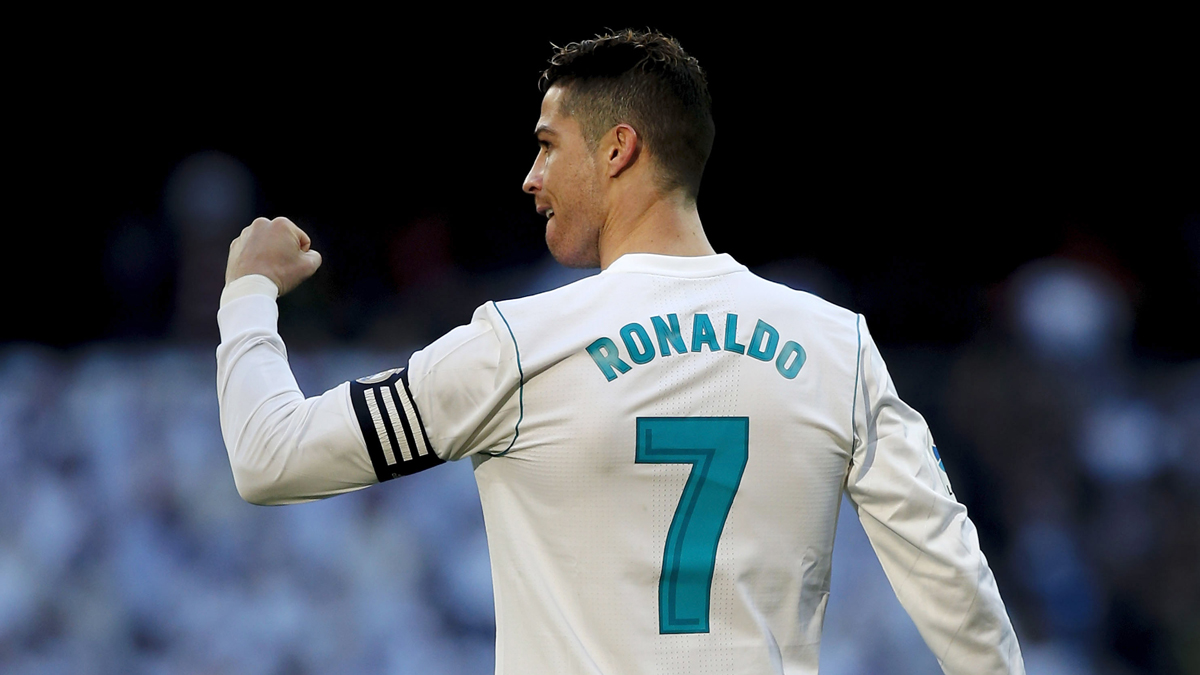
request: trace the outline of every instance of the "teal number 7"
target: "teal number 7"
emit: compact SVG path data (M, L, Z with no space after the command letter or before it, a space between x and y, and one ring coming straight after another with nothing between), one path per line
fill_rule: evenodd
M718 543L748 459L749 421L748 417L685 417L677 418L637 418L636 463L676 463L693 465L667 534L659 586L660 634L709 633L709 605Z

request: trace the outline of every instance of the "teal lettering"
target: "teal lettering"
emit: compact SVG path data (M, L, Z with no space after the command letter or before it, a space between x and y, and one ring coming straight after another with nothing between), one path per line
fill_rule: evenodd
M707 314L702 313L698 313L694 316L693 327L693 332L691 350L693 352L700 352L702 347L707 344L710 350L714 352L720 351L721 347L717 340L714 328Z
M624 373L630 371L632 367L620 359L618 350L614 342L606 337L601 337L589 345L586 350L609 382L617 378L617 371Z
M793 341L788 341L782 348L776 361L776 366L779 373L787 379L794 379L804 364L806 359L806 353L802 346ZM787 365L788 359L794 354L795 356L790 365Z
M632 361L639 365L647 363L653 359L655 355L649 336L643 327L637 323L629 323L620 330L620 335ZM640 341L640 346L632 339L635 333Z
M775 328L760 319L757 324L749 345L748 355L764 362L774 359L780 336Z
M738 354L745 354L745 345L739 344L736 340L738 314L729 313L726 317L725 334L725 345L724 349Z
M661 356L671 356L670 351L672 347L680 354L687 353L686 345L680 333L680 328L677 314L668 314L667 318L669 322L669 326L658 316L652 317L652 322L658 341Z

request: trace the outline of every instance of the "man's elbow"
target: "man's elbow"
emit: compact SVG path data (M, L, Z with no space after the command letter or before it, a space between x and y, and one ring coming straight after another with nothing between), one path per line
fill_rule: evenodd
M235 486L240 497L248 503L267 506L293 503L297 500L289 494L282 465L279 463L278 450L262 443L239 443L231 447L229 458Z
M245 501L251 504L267 506L284 504L289 502L286 498L280 494L275 483L258 472L234 466L233 471L235 486L240 497Z
M242 499L249 503L259 505L275 505L292 503L298 500L289 498L287 480L287 458L295 442L287 424L291 410L284 410L282 416L276 419L274 424L265 424L263 420L253 420L238 432L230 433L233 429L226 429L225 437L229 460L236 488Z

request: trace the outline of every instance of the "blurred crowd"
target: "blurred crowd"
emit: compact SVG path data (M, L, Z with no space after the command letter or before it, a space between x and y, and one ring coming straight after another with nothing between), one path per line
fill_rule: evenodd
M230 157L210 153L184 162L166 189L166 209L186 252L173 287L175 312L165 339L95 343L62 350L26 343L0 344L0 672L22 675L57 673L254 674L359 673L470 674L492 672L494 625L488 556L479 502L468 463L457 463L323 502L279 508L247 505L236 494L219 429L215 389L215 308L228 241L253 210L249 173ZM928 419L959 500L967 505L1018 632L1030 673L1061 675L1200 672L1200 363L1136 358L1130 339L1138 316L1125 279L1093 261L1058 255L1029 262L1006 279L975 337L957 346L888 345L887 335L877 335L900 395ZM396 365L490 297L509 297L548 289L581 276L543 260L481 276L464 273L445 260L445 231L434 215L403 231L397 245L410 252L403 288L352 342L328 339L329 328L307 324L301 308L321 291L300 291L280 323L298 381L308 395ZM936 672L936 663L893 595L851 508L843 505L822 652L822 672L838 675ZM113 239L109 272L132 318L161 292L152 232L133 224ZM777 262L758 271L765 276L846 304L847 291L836 275L809 260Z

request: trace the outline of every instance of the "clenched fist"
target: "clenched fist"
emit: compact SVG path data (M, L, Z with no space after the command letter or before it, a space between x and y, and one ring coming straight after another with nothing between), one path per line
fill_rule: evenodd
M256 219L231 243L226 274L226 284L240 277L251 274L261 274L272 280L278 287L281 295L286 293L314 274L321 264L321 255L310 248L311 242L309 236L287 218L266 219L261 217Z

